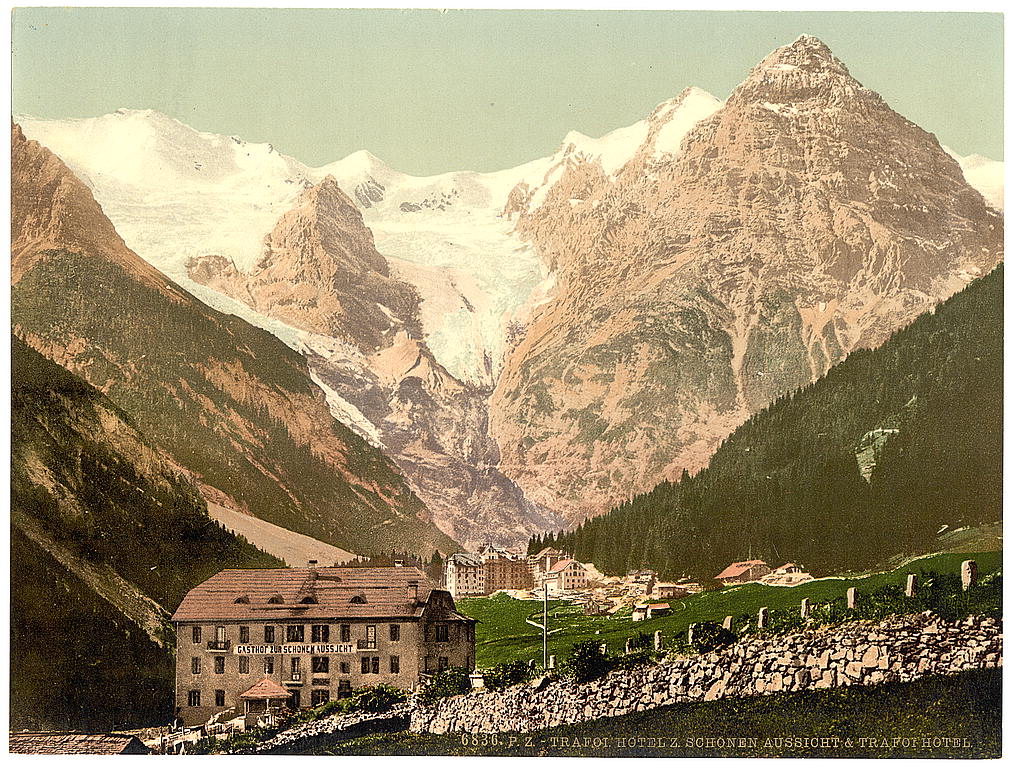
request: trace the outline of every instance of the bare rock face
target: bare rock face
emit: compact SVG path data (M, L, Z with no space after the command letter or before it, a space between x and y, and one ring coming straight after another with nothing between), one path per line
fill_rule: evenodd
M330 176L303 193L294 209L282 216L266 239L262 259L248 272L240 272L229 258L211 254L190 261L189 278L240 301L259 312L310 333L305 357L314 376L345 402L343 422L364 427L364 436L382 447L401 470L413 492L428 505L434 525L463 544L487 543L518 544L537 531L564 526L551 513L527 500L520 489L499 470L497 442L489 435L488 402L491 390L466 384L451 375L436 359L423 339L418 295L412 286L391 276L388 262L377 250L358 210Z
M859 84L821 41L805 36L767 56L719 110L696 124L670 153L658 146L659 115L651 115L652 133L632 159L613 175L587 161L574 162L531 210L528 191L514 190L508 211L519 213L518 230L536 243L559 277L555 298L536 312L524 336L509 353L492 400L491 429L501 448L502 469L535 500L578 521L657 483L703 467L721 440L743 420L783 394L810 382L857 348L875 346L924 311L991 269L1002 257L1002 219L965 180L959 166L929 134L891 110L878 95Z
M240 273L231 261L221 256L208 256L192 260L188 266L190 278L247 303L256 310L298 328L345 340L370 353L388 345L400 329L418 337L420 333L417 317L419 298L413 286L391 277L386 259L376 251L371 231L364 225L360 212L331 175L302 193L295 207L280 218L272 232L265 238L262 256L250 272Z

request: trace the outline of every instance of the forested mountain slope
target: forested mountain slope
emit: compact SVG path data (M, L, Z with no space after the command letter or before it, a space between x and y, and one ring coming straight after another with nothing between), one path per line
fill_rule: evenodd
M168 616L188 590L224 567L274 567L280 563L210 520L199 490L143 436L130 417L94 388L12 337L12 385L11 550L12 726L21 727L99 729L167 720L173 675Z
M707 579L730 562L753 556L774 564L793 560L815 574L868 567L895 555L919 554L935 548L937 536L965 526L1000 522L1002 466L1003 269L1001 265L873 349L855 352L815 383L784 396L739 427L715 453L708 467L692 477L661 485L566 534L544 536L533 543L558 545L612 574L643 566L669 576L690 574Z

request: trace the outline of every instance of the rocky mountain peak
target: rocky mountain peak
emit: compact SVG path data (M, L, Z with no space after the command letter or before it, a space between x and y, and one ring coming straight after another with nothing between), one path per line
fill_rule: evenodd
M793 104L813 100L835 102L855 96L874 95L853 77L844 63L835 56L826 44L813 36L801 35L797 40L772 52L753 69L748 77L735 91L730 101L759 101L771 104Z

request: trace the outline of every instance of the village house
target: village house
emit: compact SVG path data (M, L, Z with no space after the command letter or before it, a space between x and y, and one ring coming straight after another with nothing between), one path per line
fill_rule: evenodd
M687 585L664 582L660 582L654 584L653 591L653 597L657 599L668 599L681 598L693 594L693 590Z
M672 609L669 603L643 602L639 602L634 605L631 616L632 622L639 622L656 617L665 616L672 614Z
M484 594L484 581L483 558L479 555L468 553L454 553L445 561L444 586L455 598Z
M569 558L555 563L547 573L544 581L550 591L563 592L582 589L588 586L586 570L581 563L573 559Z
M532 579L533 588L542 588L545 582L545 578L551 570L553 566L563 560L570 558L568 554L550 547L545 547L536 554L528 556L527 561L528 566Z
M747 561L733 563L714 578L724 586L733 585L756 581L770 571L769 565L760 560L749 560Z
M799 566L793 563L786 563L773 571L763 576L759 581L764 584L775 586L794 586L812 580L814 577L805 571L802 566Z
M315 560L306 568L224 570L189 591L172 617L177 641L175 712L187 727L202 724L215 715L272 709L281 705L304 708L346 696L356 689L384 682L411 690L422 674L455 667L475 668L475 620L457 612L450 592L432 589L425 573L410 567L317 567Z
M521 556L508 550L488 544L481 548L480 554L464 553L455 553L448 558L445 565L444 586L457 598L475 595L488 595L499 590L528 589L534 587L528 563Z

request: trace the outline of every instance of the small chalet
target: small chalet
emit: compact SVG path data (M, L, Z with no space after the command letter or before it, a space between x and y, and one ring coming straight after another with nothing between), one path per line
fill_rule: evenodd
M751 560L733 563L714 578L724 586L733 585L756 581L766 574L771 570L765 562L760 560Z
M793 586L813 579L813 577L803 569L803 567L793 563L786 563L765 576L759 580L761 583L770 585Z

